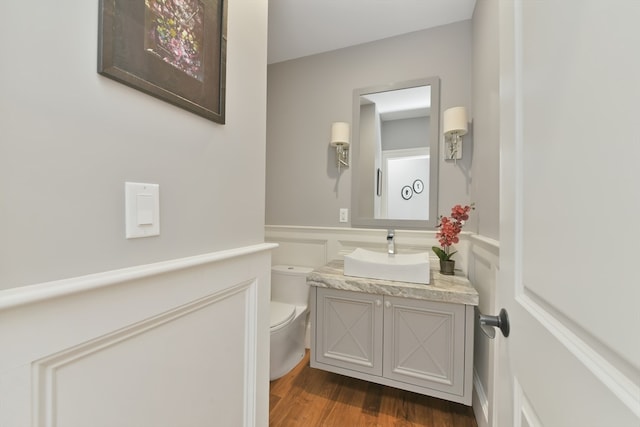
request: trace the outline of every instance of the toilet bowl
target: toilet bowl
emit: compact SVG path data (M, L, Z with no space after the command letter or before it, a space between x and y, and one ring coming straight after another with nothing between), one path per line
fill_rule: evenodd
M272 267L271 282L270 325L270 381L281 377L291 371L300 361L303 357L305 352L305 339L308 310L309 288L306 282L306 277L313 269L306 267L278 265Z

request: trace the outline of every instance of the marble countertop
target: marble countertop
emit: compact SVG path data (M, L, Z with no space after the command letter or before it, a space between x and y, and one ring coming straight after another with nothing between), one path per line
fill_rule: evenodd
M479 295L466 277L461 275L449 276L440 274L437 270L431 270L430 284L422 284L365 278L347 276L343 275L343 260L332 260L328 264L313 271L307 276L307 283L312 286L392 296L469 305L478 305Z

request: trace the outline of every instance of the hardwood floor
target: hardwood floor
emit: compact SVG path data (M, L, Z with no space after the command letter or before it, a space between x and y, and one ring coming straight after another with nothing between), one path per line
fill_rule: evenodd
M315 369L309 367L309 351L307 350L305 357L293 371L281 378L272 382L270 386L270 427L308 427L316 426L331 427L418 426L441 427L478 427L471 407L413 393Z

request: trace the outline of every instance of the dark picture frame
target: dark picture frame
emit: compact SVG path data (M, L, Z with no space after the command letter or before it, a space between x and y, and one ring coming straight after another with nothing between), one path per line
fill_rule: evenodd
M218 123L225 124L227 0L100 0L99 19L98 73Z

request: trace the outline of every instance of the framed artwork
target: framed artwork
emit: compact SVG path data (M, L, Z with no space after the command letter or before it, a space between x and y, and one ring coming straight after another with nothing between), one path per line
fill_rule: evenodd
M226 38L227 22L227 0L100 0L98 64L98 73L221 124L225 123Z

